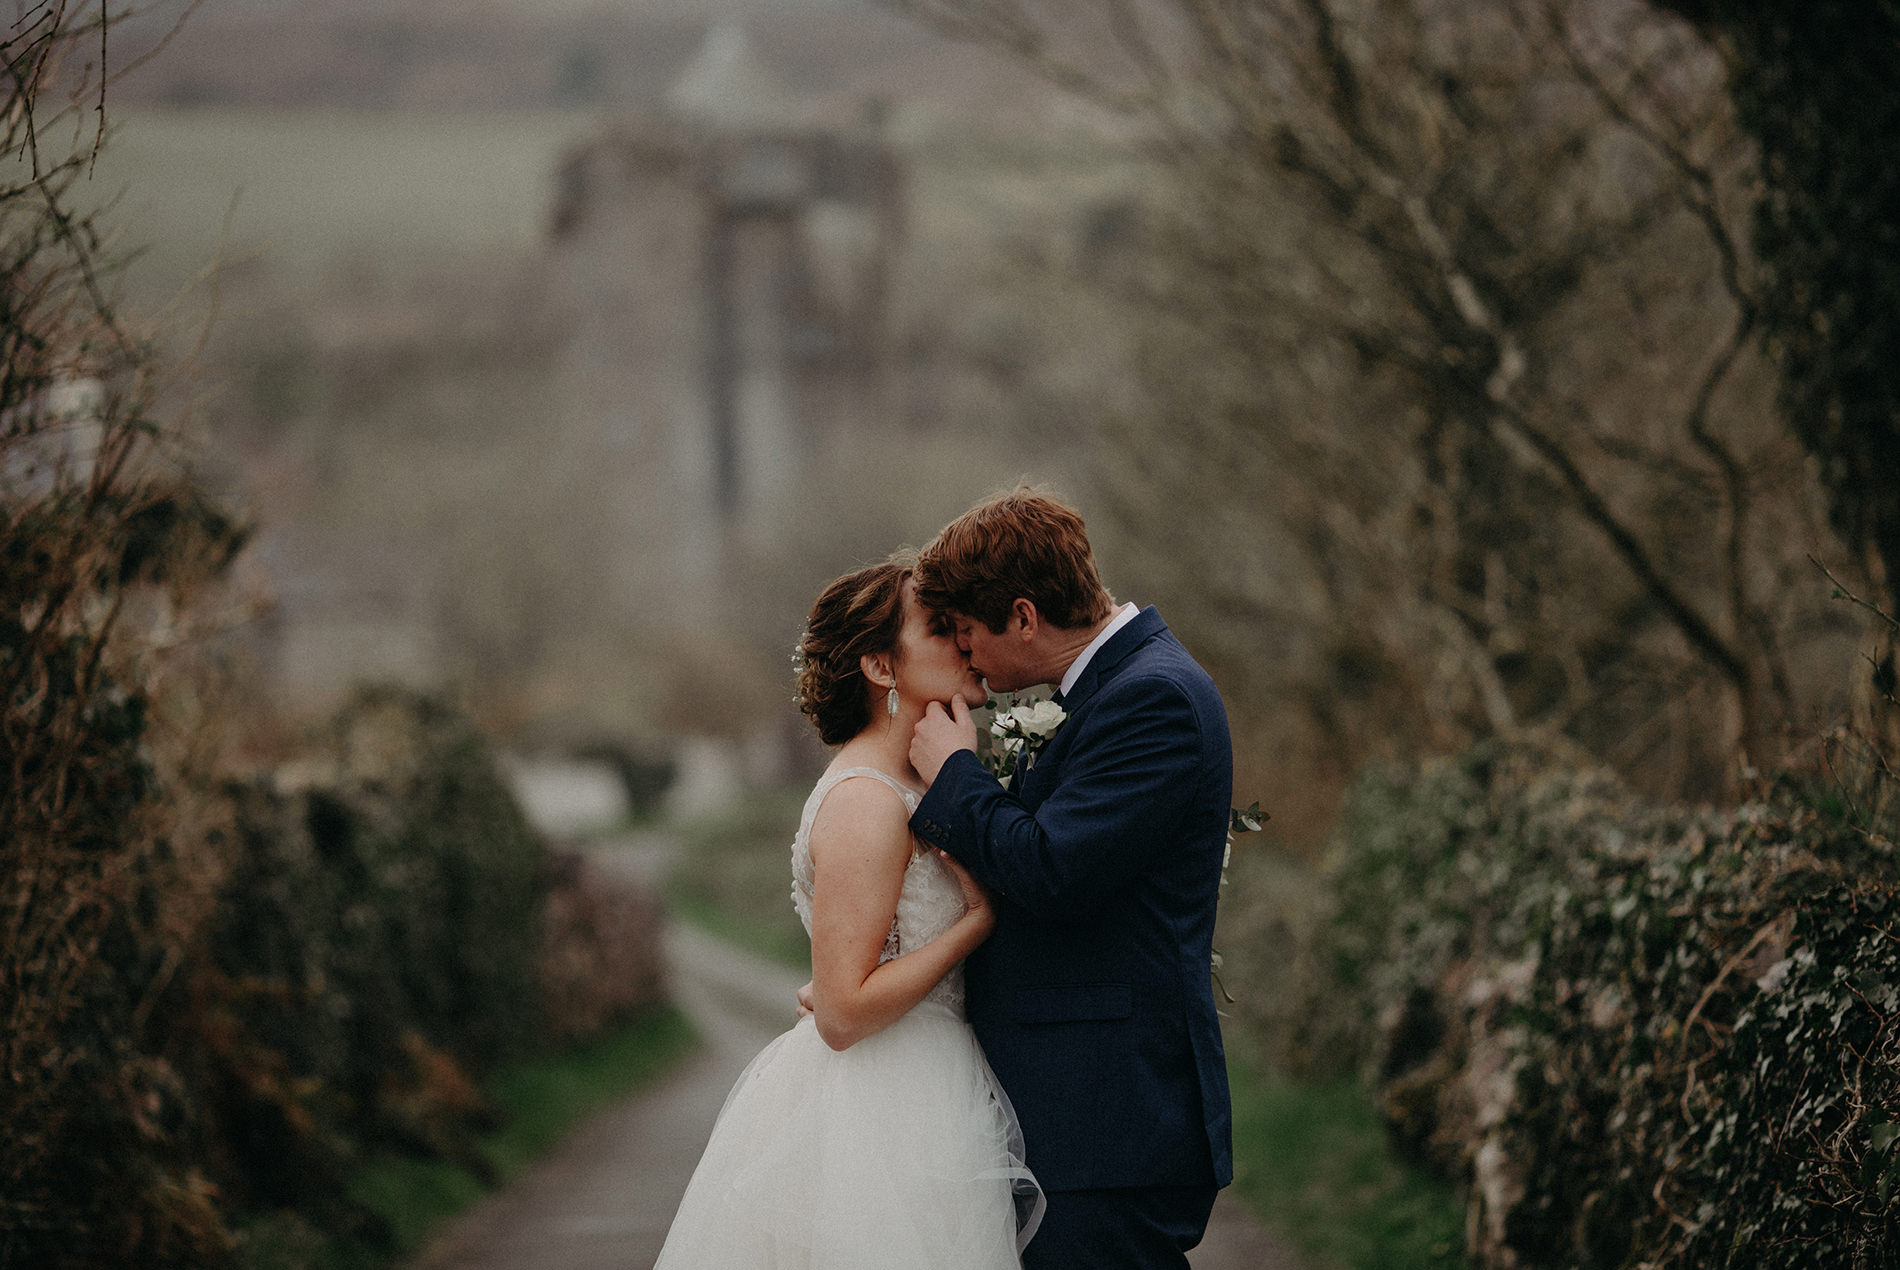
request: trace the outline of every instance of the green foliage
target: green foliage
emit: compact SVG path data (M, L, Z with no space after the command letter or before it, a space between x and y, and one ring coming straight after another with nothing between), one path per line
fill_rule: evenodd
M1335 862L1339 917L1322 942L1350 1049L1375 1079L1393 1140L1470 1189L1475 1254L1531 1267L1881 1266L1900 1256L1900 1235L1889 1200L1891 1162L1874 1135L1900 1109L1900 1049L1890 1024L1900 1010L1900 945L1894 940L1896 857L1885 837L1817 811L1793 781L1730 813L1663 813L1634 804L1605 776L1528 749L1487 747L1414 773L1374 772L1360 784L1342 826Z
M789 966L809 966L809 941L791 903L790 849L808 787L788 787L766 796L738 800L730 811L691 822L682 828L682 851L667 880L669 901L681 915L738 944Z
M370 1159L351 1176L349 1193L389 1224L397 1250L413 1252L442 1221L462 1210L496 1183L511 1178L546 1153L591 1113L626 1097L656 1079L693 1046L696 1037L684 1016L673 1009L650 1012L608 1034L571 1051L508 1065L485 1085L485 1092L502 1113L501 1127L480 1135L476 1145L485 1168L477 1171L451 1160L382 1155ZM341 1246L330 1249L330 1258L361 1257L368 1251Z
M488 1092L505 1117L503 1127L482 1137L482 1147L503 1179L512 1176L556 1143L589 1114L650 1083L693 1046L696 1037L686 1017L673 1008L647 1012L629 1024L577 1048L555 1056L532 1059L508 1067L489 1083Z
M688 1020L671 1008L647 1012L612 1031L572 1050L507 1065L485 1084L484 1093L505 1116L501 1127L480 1135L476 1145L488 1168L479 1172L450 1160L381 1154L362 1162L348 1178L348 1193L355 1202L376 1215L390 1233L387 1248L322 1231L294 1213L276 1211L250 1222L240 1235L238 1261L248 1270L376 1270L391 1263L390 1249L413 1252L447 1219L481 1197L493 1183L513 1177L541 1156L592 1112L633 1094L662 1075L697 1042Z
M1525 887L1571 861L1575 843L1596 836L1615 841L1626 804L1614 780L1601 770L1546 768L1535 755L1482 745L1456 760L1417 771L1376 767L1363 774L1344 810L1329 865L1340 922L1329 931L1324 946L1328 979L1347 989L1353 1013L1337 1020L1361 1066L1403 1064L1407 1056L1381 1052L1392 1040L1389 1021L1420 993L1431 993L1457 967L1476 959L1507 961L1524 955L1540 917ZM1513 789L1509 800L1490 796L1494 782Z
M549 860L494 770L484 743L465 718L434 701L389 690L368 690L340 715L324 745L292 772L235 789L241 852L227 876L200 983L205 1086L224 1091L215 1108L231 1158L231 1190L241 1205L299 1207L331 1225L361 1216L331 1211L350 1163L365 1149L405 1150L462 1160L484 1172L469 1135L494 1114L467 1076L526 1053L541 1029L538 951Z
M426 1227L428 1219L523 1162L605 1097L647 1074L682 1042L678 1025L654 1021L553 1068L520 1061L654 1003L654 903L607 887L578 861L558 875L495 771L485 744L464 716L427 697L373 689L362 693L297 761L217 790L155 779L115 843L95 817L100 842L72 832L13 855L9 899L21 924L44 923L45 896L81 896L96 909L89 944L37 960L15 945L0 965L19 994L10 1003L15 1079L8 1081L0 1265L223 1264L234 1254L251 1265L377 1265ZM182 873L166 843L139 836L159 810L195 801L214 809L220 854ZM95 765L146 763L146 732L124 726L125 711L99 710ZM517 1064L487 1091L475 1080L504 1062ZM566 982L590 970L604 985L590 991Z
M1462 1254L1462 1211L1455 1191L1417 1167L1393 1158L1375 1108L1357 1080L1292 1081L1230 1061L1234 1108L1235 1189L1263 1219L1320 1264L1360 1270L1452 1270L1465 1264Z
M481 1198L487 1188L484 1177L444 1159L410 1156L376 1156L351 1177L348 1191L351 1199L382 1218L390 1232L389 1245L400 1253L418 1249L432 1229ZM378 1250L346 1244L329 1251L330 1258L376 1264Z

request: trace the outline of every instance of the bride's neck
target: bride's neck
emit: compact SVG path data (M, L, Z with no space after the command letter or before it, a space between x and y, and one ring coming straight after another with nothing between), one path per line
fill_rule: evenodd
M890 715L880 710L867 727L848 744L857 750L852 759L870 764L913 785L922 785L922 779L912 766L909 757L910 743L916 723L921 719L921 712L903 704L896 715Z

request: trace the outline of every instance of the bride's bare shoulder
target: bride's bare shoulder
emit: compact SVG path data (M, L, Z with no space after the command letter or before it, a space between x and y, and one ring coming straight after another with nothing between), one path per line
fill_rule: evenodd
M899 793L877 777L868 775L844 775L825 794L813 817L810 833L810 847L815 858L830 854L898 851L909 853L909 810Z

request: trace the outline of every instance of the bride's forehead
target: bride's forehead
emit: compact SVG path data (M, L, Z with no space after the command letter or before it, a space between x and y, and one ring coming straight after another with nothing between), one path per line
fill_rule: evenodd
M917 594L914 579L906 579L902 593L904 609L907 617L917 617L927 620L935 619L939 614L924 604Z

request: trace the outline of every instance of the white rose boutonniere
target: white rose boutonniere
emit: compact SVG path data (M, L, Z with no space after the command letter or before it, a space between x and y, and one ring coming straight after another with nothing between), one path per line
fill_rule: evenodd
M1006 699L992 698L989 703L995 713L989 729L991 741L988 752L984 759L985 765L1006 787L1010 787L1017 772L1033 769L1036 756L1068 718L1067 713L1053 701L1030 700L1018 703L1013 697Z
M1052 737L1066 719L1066 712L1052 700L1012 706L1008 712L1008 720L1023 737L1041 742Z

